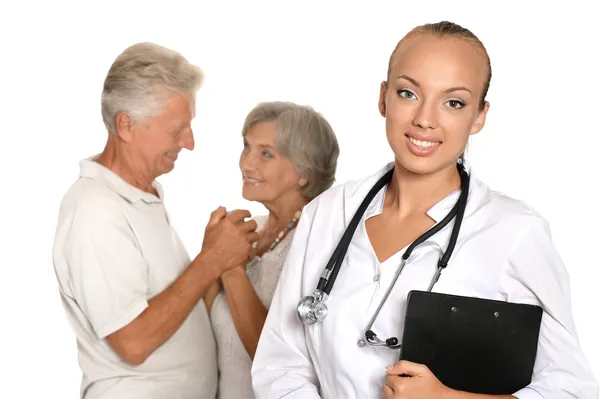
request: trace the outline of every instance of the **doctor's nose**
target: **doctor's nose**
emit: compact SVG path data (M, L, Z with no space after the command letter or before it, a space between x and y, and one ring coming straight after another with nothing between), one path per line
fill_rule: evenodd
M417 108L413 120L413 125L420 127L424 129L434 129L438 127L438 118L437 111L435 105L424 102Z

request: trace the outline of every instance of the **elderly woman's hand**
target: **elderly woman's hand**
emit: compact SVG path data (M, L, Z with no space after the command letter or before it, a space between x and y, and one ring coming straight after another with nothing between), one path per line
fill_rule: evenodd
M212 267L217 276L230 269L246 263L252 248L252 243L258 239L258 233L256 232L257 224L254 220L244 220L252 216L248 210L236 210L231 212L227 212L224 207L220 207L212 213L206 228L200 256L207 260L206 264Z

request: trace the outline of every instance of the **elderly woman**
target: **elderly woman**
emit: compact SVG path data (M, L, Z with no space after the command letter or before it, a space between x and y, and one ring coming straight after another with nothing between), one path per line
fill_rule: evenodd
M329 123L318 113L311 108L286 102L261 103L248 114L242 130L243 146L239 164L243 180L243 196L246 200L260 202L268 211L268 215L254 218L258 226L259 238L254 247L255 253L249 262L221 275L220 280L215 283L205 296L205 303L209 312L217 342L220 378L218 398L226 399L254 398L250 376L251 364L271 301L295 228L304 205L333 185L339 151L337 140Z

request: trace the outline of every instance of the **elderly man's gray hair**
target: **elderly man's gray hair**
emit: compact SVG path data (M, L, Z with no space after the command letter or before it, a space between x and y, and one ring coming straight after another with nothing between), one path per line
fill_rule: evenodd
M164 101L169 94L180 94L194 96L202 85L204 77L202 70L197 66L190 63L178 52L153 43L138 43L127 48L115 59L105 79L101 100L101 110L104 123L109 133L116 133L115 119L117 112L126 112L133 120L139 120L159 114L164 106Z
M333 130L328 121L311 107L299 105L289 102L265 102L257 105L247 116L242 131L242 136L245 136L253 125L263 122L274 122L277 132L276 145L279 152L289 158L300 174L306 178L308 182L301 190L301 194L310 201L332 186L335 181L335 176L339 151L338 142Z

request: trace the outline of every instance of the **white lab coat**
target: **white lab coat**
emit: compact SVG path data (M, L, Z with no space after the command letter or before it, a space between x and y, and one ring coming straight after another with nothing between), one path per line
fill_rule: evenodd
M400 350L356 345L391 282L405 248L383 262L378 262L365 230L364 220L381 213L385 188L373 199L355 233L327 303L330 312L323 322L304 327L297 315L297 304L301 298L312 293L331 254L363 199L378 179L392 167L391 163L369 177L333 187L306 206L296 231L259 343L252 369L253 386L258 399L277 398L381 398L386 374L383 368L398 361ZM482 182L472 177L465 215L454 253L433 291L445 293L540 305L544 308L537 355L532 384L515 394L520 399L562 399L569 398L598 399L598 386L580 349L570 309L569 276L551 240L547 222L524 203L492 191ZM434 274L440 254L445 250L454 223L450 224L415 249L373 327L380 338L402 337L404 313L408 291L415 289L426 290ZM437 222L446 216L461 194L459 189L430 209L427 214Z

